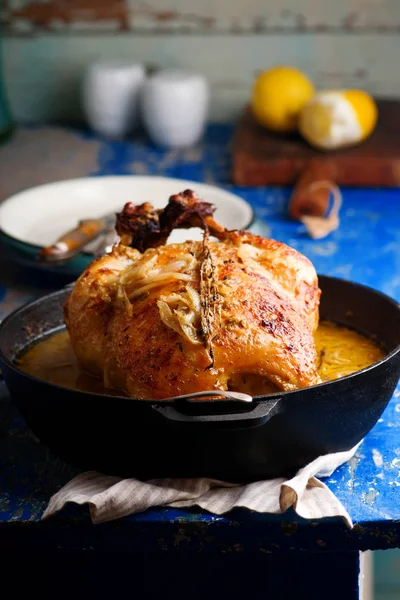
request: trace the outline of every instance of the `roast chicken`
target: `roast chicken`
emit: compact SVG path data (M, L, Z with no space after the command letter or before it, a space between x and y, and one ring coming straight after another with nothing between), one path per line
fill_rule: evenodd
M213 206L201 200L191 190L170 197L165 210L156 210L148 203L137 206L129 202L117 217L117 230L120 240L108 254L92 262L75 283L65 305L65 319L74 351L83 370L104 380L106 386L119 389L137 399L160 399L207 390L234 390L256 395L305 387L319 382L314 334L318 324L320 291L314 266L306 257L283 243L263 238L246 231L227 231L213 219ZM173 244L166 243L173 228L201 227L204 231L203 241L189 241Z

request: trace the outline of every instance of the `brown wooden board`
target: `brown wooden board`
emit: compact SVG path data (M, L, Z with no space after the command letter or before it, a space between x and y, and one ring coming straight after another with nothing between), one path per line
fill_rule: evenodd
M400 186L400 101L392 100L378 100L379 116L378 124L373 134L363 143L355 147L329 152L319 151L313 148L298 135L284 136L269 132L256 122L249 107L245 109L238 125L233 144L233 170L232 177L235 184L247 186L270 185L293 185L301 178L309 181L328 178L341 185L380 186Z

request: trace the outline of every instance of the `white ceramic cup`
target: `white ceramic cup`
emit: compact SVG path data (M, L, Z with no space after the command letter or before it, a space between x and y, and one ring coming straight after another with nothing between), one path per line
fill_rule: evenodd
M145 70L143 65L126 61L99 60L90 64L87 68L84 76L82 94L82 102L85 115L89 126L98 134L112 138L121 138L127 135L136 127L138 120L140 92L145 78Z
M145 81L141 95L141 103L142 121L151 140L158 145L172 148L189 147L197 143L203 134L207 119L209 102L209 87L204 77L199 74L187 71L175 69L170 69L157 72Z

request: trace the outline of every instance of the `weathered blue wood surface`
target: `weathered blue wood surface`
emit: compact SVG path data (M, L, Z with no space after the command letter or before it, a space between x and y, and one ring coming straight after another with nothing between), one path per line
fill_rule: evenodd
M238 510L224 517L216 517L199 511L153 510L117 522L95 527L91 526L86 507L69 507L61 514L46 522L38 522L50 496L74 474L74 469L51 456L45 448L34 439L9 401L3 387L0 408L0 543L7 544L8 550L50 552L54 550L105 550L156 553L169 551L174 554L201 553L268 556L282 553L290 555L300 550L324 554L347 550L348 578L343 580L349 590L357 572L357 550L400 547L400 388L396 393L379 422L366 438L353 459L334 473L326 482L347 508L357 526L350 532L341 521L305 522L292 513L282 516L268 516ZM271 236L295 247L309 256L320 273L334 275L370 285L400 300L400 190L343 190L344 200L340 229L321 242L309 240L301 224L289 220L286 215L289 189L238 188L234 190L251 203L258 217L265 220L271 229ZM232 131L228 126L210 127L205 143L199 149L172 153L160 151L143 143L107 143L98 141L96 165L87 171L90 175L145 173L157 174L209 182L229 187L229 147ZM60 286L62 282L3 264L0 291L0 317L25 300ZM81 144L94 143L92 136L68 133L79 138Z

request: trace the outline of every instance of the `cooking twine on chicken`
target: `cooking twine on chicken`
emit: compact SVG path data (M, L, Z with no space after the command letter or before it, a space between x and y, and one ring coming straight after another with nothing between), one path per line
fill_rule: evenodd
M155 209L148 203L138 206L127 204L117 220L117 231L126 243L142 252L151 247L158 247L161 243L165 244L170 233L174 228L201 227L204 231L202 249L199 259L200 269L200 327L196 337L193 326L185 320L186 312L195 302L196 291L187 285L185 294L180 295L181 309L169 307L168 300L176 301L176 294L161 298L157 303L161 318L165 324L179 333L183 333L193 343L203 343L210 363L206 368L211 369L214 364L214 356L212 344L221 327L221 310L222 298L218 290L217 269L209 244L210 232L220 238L226 233L225 228L214 221L213 216L215 208L209 203L200 200L194 192L187 190L171 197L165 209ZM172 272L170 267L167 273L159 273L151 285L157 285L161 279L178 279L190 281L191 276L176 272ZM151 287L148 285L131 291L129 298L132 299ZM130 272L129 280L135 279Z
M201 317L201 328L206 351L211 361L207 368L208 370L214 366L214 356L212 343L221 327L221 312L222 298L218 290L217 275L217 268L213 259L209 243L209 230L207 224L204 223L203 245L200 269L200 295Z

